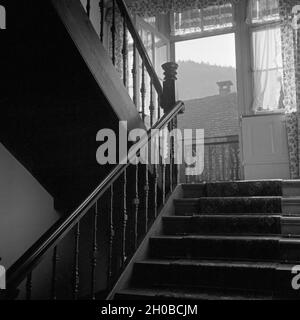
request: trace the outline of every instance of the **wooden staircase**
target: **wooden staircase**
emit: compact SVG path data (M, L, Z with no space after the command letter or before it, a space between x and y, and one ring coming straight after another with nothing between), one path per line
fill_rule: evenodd
M283 181L258 181L254 182L235 182L186 185L179 186L180 191L177 199L171 199L174 205L171 213L167 211L161 219L161 234L156 234L154 230L143 250L148 252L132 262L132 270L126 285L116 288L114 298L122 300L135 299L269 299L300 298L299 293L292 288L291 283L293 276L291 272L292 267L300 262L300 238L296 235L283 235L281 225L283 218L281 203L282 199Z

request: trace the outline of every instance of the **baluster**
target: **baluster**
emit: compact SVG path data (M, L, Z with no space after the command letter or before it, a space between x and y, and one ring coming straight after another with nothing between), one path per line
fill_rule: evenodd
M123 47L122 51L123 61L123 82L125 87L127 87L127 58L128 54L127 41L127 30L125 16L123 19Z
M135 177L135 198L133 201L133 203L135 207L135 211L134 226L134 243L135 249L137 249L138 233L138 221L139 203L140 203L139 198L139 179L138 181L139 175L139 169L138 164L136 164Z
M180 164L181 162L180 160L177 165L177 185L181 184L180 183L181 173L182 164ZM176 115L175 122L175 129L179 128L178 127L178 119ZM179 144L183 143L182 142L177 140L176 142L176 146L179 147Z
M73 276L73 300L77 300L78 299L79 287L79 280L80 282L79 275L79 251L80 231L80 223L77 223L75 231L75 246L74 257Z
M154 179L154 215L156 219L158 211L157 205L158 195L157 197L158 189L158 177L159 179L158 172L158 166L156 163L154 167L155 172Z
M133 64L132 69L133 87L133 101L136 107L137 107L137 72L136 68L137 64L137 57L136 46L134 42L133 47Z
M123 230L122 249L122 264L124 264L126 260L126 231L128 218L127 211L127 171L125 168L124 174L124 178L123 195Z
M154 108L155 110L153 99L153 84L151 79L150 84L150 104L149 108L150 114L150 123L151 127L153 126L154 114Z
M53 251L52 262L52 273L51 290L51 298L52 300L56 300L56 292L57 272L57 264L59 260L58 255L58 250L57 246L55 246Z
M116 5L115 0L112 0L112 24L111 28L112 40L112 59L113 65L115 65L116 59L116 52L115 54L116 44L115 40L116 36Z
M90 0L87 0L86 9L86 10L88 17L90 17L90 13L91 5Z
M169 151L169 157L170 161L169 168L169 184L170 192L174 191L173 190L173 165L174 147L173 149L174 142L174 138L172 135L169 140L170 140L169 143L170 143L168 153ZM173 129L173 120L171 120L168 126L169 127L169 131L170 133Z
M160 141L160 148L161 158L162 164L161 162L161 167L162 175L161 173L162 181L162 203L165 204L166 192L166 161L165 154L166 150L165 135L165 128L163 128L161 133L162 135Z
M213 167L212 152L212 147L210 144L208 147L208 157L209 161L208 159L209 164L208 169L209 167L208 175L208 179L209 181L213 181L213 172L212 174Z
M142 113L142 118L144 122L145 119L145 99L146 95L145 78L145 66L143 62L142 64L142 73L141 90L140 88L141 96Z
M235 149L233 150L235 151L234 154L236 166L235 165L236 170L235 175L235 180L239 180L240 170L239 154L238 144L237 144Z
M114 201L114 186L112 185L110 189L110 230L109 249L109 254L108 273L108 284L109 288L111 288L112 270L113 249L113 243L115 235L113 219L114 207L113 209Z
M26 286L26 300L31 300L32 294L32 272L31 272L27 275Z
M166 194L166 164L163 163L162 168L162 178L163 182L162 180L163 188L163 204L165 204Z
M147 233L148 229L148 216L149 200L149 180L148 169L149 169L147 164L145 164L145 184L144 188L145 194L144 193L145 199L145 230ZM145 160L148 161L148 159Z
M162 203L165 204L166 194L166 172L165 153L164 155L165 151L165 144L164 142L163 150L164 154L163 152L162 167L162 195L163 193Z
M104 34L104 0L100 0L99 4L100 10L100 39L103 44Z
M95 300L95 296L96 278L97 256L98 250L97 239L98 223L98 219L99 209L98 202L96 202L95 207L94 214L94 218L93 225L94 223L93 234L93 239L92 252L93 250L92 257L92 261L91 268L92 266L91 279L91 294L92 300Z
M157 113L158 119L156 120L159 120L161 116L161 104L160 100L161 102L161 98L158 94L157 109L158 107Z

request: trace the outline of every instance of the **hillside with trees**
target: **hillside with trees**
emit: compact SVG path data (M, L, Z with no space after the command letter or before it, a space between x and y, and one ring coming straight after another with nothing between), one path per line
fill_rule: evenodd
M232 67L227 67L207 64L209 63L199 63L192 61L178 61L179 66L178 73L177 90L178 98L181 100L188 100L210 96L219 94L218 87L216 83L219 81L225 81L230 80L235 84L232 88L232 92L236 92L236 69Z

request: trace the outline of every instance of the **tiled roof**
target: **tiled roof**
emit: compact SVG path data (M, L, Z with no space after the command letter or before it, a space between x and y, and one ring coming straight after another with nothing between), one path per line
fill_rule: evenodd
M178 118L178 127L181 129L204 129L205 137L218 137L234 135L238 135L238 121L237 98L237 93L231 93L231 94L220 96L222 95L210 96L205 98L193 100L185 101L185 113Z

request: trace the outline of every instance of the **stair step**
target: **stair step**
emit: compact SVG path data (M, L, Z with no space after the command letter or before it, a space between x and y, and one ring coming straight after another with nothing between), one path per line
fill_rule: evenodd
M186 184L182 185L184 197L187 198L212 197L230 197L237 196L241 197L256 196L282 196L282 180L263 180L261 181L247 181L225 182L204 183L196 184Z
M225 198L219 197L205 197L201 198L179 199L174 200L175 208L175 215L190 215L227 213L230 214L237 213L235 214L250 213L261 213L268 214L281 213L281 197L229 197Z
M232 291L227 292L220 290L211 290L205 289L194 291L189 288L185 289L159 288L143 288L145 289L137 288L132 288L128 289L124 289L114 296L116 300L273 300L274 298L271 294L265 293L266 294L261 293Z
M278 236L230 236L210 235L201 236L158 236L150 238L150 253L152 258L163 259L175 259L179 258L194 259L217 259L245 261L274 261L294 262L296 263L300 261L300 238L282 238Z
M208 259L212 258L216 259L247 260L272 261L280 260L280 252L279 237L257 237L217 236L160 236L150 238L150 246L151 258L164 258L169 259L186 258L199 259L197 258Z
M166 260L148 260L135 263L133 273L132 286L137 287L169 287L178 288L185 287L196 288L211 287L209 288L236 289L271 292L276 288L277 281L276 276L277 263L255 262L226 262L218 260L178 260L174 261ZM288 278L290 284L291 274L289 270Z
M175 235L198 234L245 234L243 235L252 234L281 234L281 217L278 215L263 216L255 215L246 215L242 216L232 215L202 215L200 216L172 216L163 218L163 230L165 235Z

